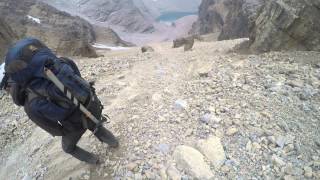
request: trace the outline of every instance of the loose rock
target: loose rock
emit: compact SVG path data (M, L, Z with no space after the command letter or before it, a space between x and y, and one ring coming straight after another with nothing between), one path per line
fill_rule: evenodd
M198 149L203 153L216 169L219 169L226 159L225 153L220 138L213 136L206 140L202 140L198 141L197 146Z
M143 46L141 49L142 53L149 52L154 52L154 49L150 46Z
M230 127L227 131L226 134L229 136L235 135L238 131L238 129L234 127Z
M286 165L286 163L279 157L275 155L273 155L271 159L273 164L278 167L282 167Z
M168 177L173 180L181 180L181 176L178 170L172 165L168 167L167 172Z
M304 173L305 177L311 178L313 175L313 171L311 167L305 166L304 169Z
M179 167L194 177L200 179L209 179L213 178L213 174L210 169L210 167L206 164L204 160L204 156L198 151L192 147L186 146L182 145L184 146L178 146L175 150L173 156L178 166Z

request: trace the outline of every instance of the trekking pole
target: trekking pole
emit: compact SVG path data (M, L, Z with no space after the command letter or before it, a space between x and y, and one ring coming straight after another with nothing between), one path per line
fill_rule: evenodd
M59 90L65 94L68 99L72 101L74 105L75 105L91 120L98 126L101 125L102 122L98 120L95 116L93 116L91 112L85 108L85 106L80 103L72 94L63 84L55 75L50 69L46 68L45 69L45 73L50 80L57 86Z

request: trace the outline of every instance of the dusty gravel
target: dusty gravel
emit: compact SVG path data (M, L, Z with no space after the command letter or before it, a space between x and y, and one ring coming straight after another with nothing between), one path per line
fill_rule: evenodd
M184 164L175 161L174 152L179 145L189 146L196 151L204 152L205 162L216 179L320 179L320 173L320 105L319 93L320 81L320 52L274 52L258 55L244 55L228 52L237 44L243 40L217 42L196 42L193 51L183 53L183 48L173 50L170 43L151 44L155 52L141 54L139 47L123 51L102 52L104 56L94 59L75 59L86 79L96 81L97 93L105 105L104 112L111 117L111 123L104 125L120 137L121 147L117 150L112 150L87 133L80 141L81 146L99 155L102 163L96 166L87 165L62 152L59 137L51 137L27 119L22 109L12 105L7 96L2 96L0 103L0 179L133 179L194 179L194 173ZM221 141L215 143L223 146L224 154L218 149L222 157L213 157L223 161L217 166L212 165L204 150L198 149L197 143L214 136Z

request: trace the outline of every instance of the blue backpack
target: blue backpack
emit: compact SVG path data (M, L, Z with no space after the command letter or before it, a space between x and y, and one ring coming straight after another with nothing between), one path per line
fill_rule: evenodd
M52 112L56 115L55 119L62 120L70 115L78 108L48 79L45 74L45 68L49 68L72 94L76 98L98 119L102 118L101 114L103 108L102 104L95 94L95 90L92 85L82 78L79 70L74 62L67 58L59 58L54 55L51 50L40 41L33 38L27 38L18 42L8 50L5 60L5 64L6 82L2 84L9 84L11 83L15 86L14 91L16 92L11 93L14 101L17 105L23 106L28 101L32 101L33 98L42 97L63 109L65 111L57 112ZM44 115L47 112L43 112Z

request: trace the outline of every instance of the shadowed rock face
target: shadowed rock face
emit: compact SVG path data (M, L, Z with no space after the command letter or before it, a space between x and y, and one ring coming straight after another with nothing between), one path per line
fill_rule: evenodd
M225 6L223 2L223 0L203 0L199 8L199 16L198 20L194 26L195 31L200 33L201 34L205 34L219 32L221 31L223 24L228 12L228 10Z
M19 38L23 38L29 36L38 38L44 42L54 51L62 55L71 56L75 56L96 57L96 53L91 47L90 43L94 41L95 37L94 33L90 24L84 20L78 17L74 17L66 13L60 11L50 6L43 3L38 3L33 0L5 0L0 3L0 15L17 36Z
M264 52L272 50L309 50L320 51L320 25L319 21L320 13L320 1L294 0L273 0L268 2L267 2L255 22L255 26L250 36L251 42L251 50L260 52Z
M269 1L261 0L203 0L199 10L199 20L194 26L194 31L200 34L215 33L219 33L218 40L235 39L237 38L250 37L250 41L249 46L251 51L262 52L284 50L307 50L320 51L320 25L319 21L320 13L320 1L298 0L273 0Z
M199 17L198 21L194 24L193 29L193 33L205 34L212 33L218 33L218 39L221 40L240 38L245 37L249 37L249 31L253 24L257 13L263 4L263 0L236 0L238 1L230 0L203 0L199 9Z
M5 23L3 19L0 19L0 63L2 63L4 59L5 54L7 49L13 41L17 38L16 36L13 32L11 28L9 27L7 23Z

